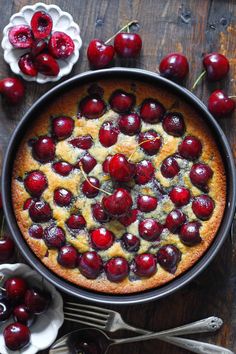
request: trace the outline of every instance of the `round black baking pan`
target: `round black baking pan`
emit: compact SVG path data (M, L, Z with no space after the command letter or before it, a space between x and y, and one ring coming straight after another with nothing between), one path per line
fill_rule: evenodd
M30 109L21 120L13 133L6 152L3 166L2 177L2 188L3 206L8 225L16 243L26 260L44 277L62 291L81 299L88 300L99 303L109 304L128 304L145 302L161 298L174 292L193 280L196 276L208 266L219 250L229 233L230 227L233 220L236 195L236 182L234 160L226 137L216 121L208 111L205 106L197 97L187 90L172 82L154 73L138 69L120 68L113 68L96 71L83 73L68 80L56 86L34 103ZM136 80L165 88L177 95L181 99L189 103L198 111L209 127L215 138L223 160L227 178L227 199L226 206L222 222L215 238L211 246L197 263L190 269L166 285L143 292L134 294L124 295L116 295L94 292L77 286L64 280L48 269L44 265L34 254L28 246L20 232L15 217L12 205L11 196L11 180L13 163L15 158L17 149L26 130L35 117L40 111L49 102L62 93L74 87L84 84L93 83L100 79L123 79Z

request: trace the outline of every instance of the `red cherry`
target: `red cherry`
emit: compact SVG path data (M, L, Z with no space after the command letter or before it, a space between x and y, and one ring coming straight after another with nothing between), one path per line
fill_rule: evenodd
M65 243L66 239L64 230L60 227L58 227L54 225L49 225L51 226L46 227L44 233L44 240L47 246L51 248L61 248Z
M93 198L97 196L99 192L98 188L100 188L100 183L98 179L94 177L88 177L88 180L85 180L82 184L82 191L87 198Z
M51 32L53 24L53 22L51 16L47 13L43 11L38 11L34 13L31 20L31 26L33 33L34 37L37 39L43 39L49 36Z
M23 278L19 277L10 277L12 278L8 278L4 283L4 290L5 288L7 298L14 302L15 303L20 301L24 296L26 292L27 288L27 284L26 282Z
M100 250L105 250L112 246L112 245L114 241L114 234L110 231L103 227L100 227L100 228L93 230L90 234L92 245L95 249Z
M158 241L161 234L163 229L163 225L160 224L160 223L153 219L145 219L139 223L139 233L142 238L148 241Z
M93 137L92 139L91 135L85 135L83 136L79 136L69 141L70 144L77 148L84 149L82 150L87 150L91 148L93 144Z
M80 214L72 214L67 220L66 222L67 226L71 229L77 230L79 229L83 229L86 225L86 221L84 217Z
M139 139L138 141L141 147L145 152L147 154L151 156L156 154L159 150L161 146L161 138L159 134L158 134L153 130L148 130L150 131L143 132L139 134Z
M213 172L211 168L207 165L202 163L196 163L191 167L190 176L191 182L196 186L201 187L207 185L207 184L212 177L213 176Z
M85 173L90 173L97 164L97 162L95 158L91 155L88 153L86 153L77 163L75 166L75 167L80 168L80 163L82 163L82 166Z
M80 259L79 264L79 269L80 271L86 278L93 279L97 278L98 276L101 272L103 264L102 261L101 257L94 251L89 251L84 253L83 253Z
M34 201L33 198L29 198L24 202L23 209L24 210L30 209L29 208Z
M157 198L151 196L145 195L140 196L140 194L137 199L137 206L140 211L145 212L150 212L156 209L158 201L157 202Z
M176 206L180 207L188 204L190 200L191 195L189 190L187 188L180 186L176 186L170 191L169 196L171 200Z
M104 161L102 165L103 169L103 172L108 174L109 172L109 163L112 157L111 155L108 155Z
M186 217L184 213L180 210L176 209L174 209L167 215L165 224L167 228L168 228L170 232L174 233L178 232L179 228L186 222Z
M14 253L15 246L13 241L9 236L5 235L0 238L0 263L7 263L8 260L11 259Z
M75 268L77 264L78 256L77 250L72 246L70 245L66 245L61 248L58 254L58 256L57 260L60 265L66 268Z
M208 108L211 113L216 117L223 117L228 115L232 113L235 109L235 103L233 99L231 98L221 90L215 90L210 96L208 102Z
M156 261L155 257L152 254L144 253L136 256L135 255L134 270L135 274L136 274L141 277L150 277L155 274L157 269L156 265Z
M99 203L95 203L97 204L92 205L92 212L93 216L95 219L97 221L101 223L105 223L109 221L109 216L105 212L101 204Z
M121 237L122 244L127 251L132 252L137 252L139 250L140 246L140 241L138 237L130 233L126 233Z
M207 195L202 195L195 197L192 203L192 209L194 213L199 219L204 220L208 220L211 216L214 209L214 203L212 199L212 198Z
M79 115L86 117L84 118L92 119L96 119L100 117L105 113L106 109L106 105L104 101L101 98L93 96L87 96L81 100L79 106Z
M31 47L33 43L33 39L32 32L30 26L26 25L16 25L18 26L11 27L8 33L8 37L10 42L14 48L24 49L29 48Z
M26 291L24 298L24 302L29 312L33 314L39 315L46 311L48 309L51 299L51 295L47 292L37 288L31 288Z
M52 217L52 211L50 206L47 202L43 201L36 201L31 204L29 208L29 214L32 220L33 221L37 223L38 222L48 222Z
M27 305L22 304L17 306L16 306L13 311L14 322L15 321L21 323L29 327L33 322L34 320L34 315L29 312L26 306Z
M59 140L62 140L67 138L72 134L74 127L74 121L72 118L65 116L61 116L54 118L52 121L52 132L55 137Z
M113 111L120 113L128 113L133 107L135 103L135 97L134 95L121 90L117 90L111 95L110 100L110 105Z
M114 47L116 52L118 56L125 58L133 58L137 57L140 53L142 46L142 40L140 36L136 33L131 33L121 32L116 35L114 41Z
M47 48L47 42L44 40L35 40L32 45L31 49L31 53L34 57L41 53L42 52Z
M50 53L54 58L59 59L65 59L69 57L73 54L74 50L75 47L74 42L70 36L63 32L62 32L57 31L53 32L49 40L48 45L48 49Z
M29 231L29 235L34 238L37 239L42 239L43 237L44 231L42 226L37 224L34 224L30 226Z
M119 129L115 126L113 122L110 122L108 121L103 123L99 131L99 140L101 144L105 147L109 147L113 145L117 142L119 131Z
M159 70L161 75L172 80L176 80L180 81L184 79L187 75L189 71L189 66L187 58L182 54L180 53L170 53L162 59L159 66Z
M126 227L127 227L133 223L137 220L137 215L138 217L139 211L136 209L132 209L134 210L130 210L127 214L122 216L118 218L119 222Z
M180 169L178 163L175 158L171 157L168 157L164 160L163 161L161 167L161 171L162 175L166 178L172 178L176 176L179 173Z
M189 246L193 246L201 242L202 240L200 236L199 231L201 224L198 222L189 222L181 226L180 233L179 238L180 236L180 240L186 245Z
M60 175L64 177L68 176L73 169L73 166L67 162L65 161L58 161L60 162L55 162L52 166L53 170Z
M115 217L124 215L125 214L131 209L133 203L132 200L131 196L129 192L123 188L119 188L115 189L112 195L103 197L102 202L103 207L105 211L106 212L110 215Z
M34 59L31 53L27 53L23 55L19 58L18 65L21 71L25 74L33 77L37 76L38 72L38 71L34 63Z
M136 113L129 113L131 114L123 115L119 118L119 128L122 133L127 135L132 136L138 133L139 133L141 125L141 120L138 114Z
M111 45L107 45L102 41L98 39L93 39L89 44L87 51L87 55L89 62L92 67L96 69L100 69L106 67L110 64L113 59L115 52L114 47Z
M16 351L14 350L19 350L24 347L29 343L30 339L30 331L27 326L21 323L17 322L9 324L5 329L4 328L3 335L6 347L11 350Z
M60 68L56 60L50 55L46 53L40 53L35 59L35 65L38 71L42 74L48 76L57 76L60 70Z
M220 80L226 76L229 70L229 62L227 58L223 55L219 53L209 53L211 54L206 54L203 59L203 65L207 73L207 75L208 79L212 81L216 81Z
M40 161L41 163L45 163L49 162L54 159L55 155L55 151L56 149L54 141L51 137L45 136L41 136L34 142L32 148L33 154L36 160Z
M21 80L17 78L9 78L11 77L0 80L0 93L9 103L13 104L17 104L21 102L24 96L25 92L25 90L24 85L23 85Z
M166 114L162 122L163 128L168 134L177 137L179 137L183 135L185 131L185 125L183 117L181 113L173 112L169 112L171 113Z
M140 110L140 115L143 121L152 124L160 122L162 120L165 113L165 109L163 105L161 103L154 99L146 99L142 104Z
M39 197L47 187L48 185L46 177L43 172L39 171L33 171L28 174L24 180L24 185L27 191L34 197Z
M142 185L148 183L152 179L154 175L155 169L152 164L151 161L147 160L143 160L136 165L136 169L135 180L137 184Z
M171 273L175 273L178 264L181 259L181 253L177 247L171 244L169 245L165 245L160 248L157 253L157 261L161 266L163 268L169 272Z
M128 276L129 272L129 265L126 259L122 257L116 257L109 259L105 266L105 270L108 280L110 280L112 282L120 282L126 278Z
M134 170L131 165L128 161L125 155L121 154L114 154L109 161L109 167L108 167L111 178L112 178L116 181L121 182L126 182L130 181L135 171Z
M188 160L194 160L200 157L200 156L202 152L202 146L201 142L197 137L191 136L186 136L182 142L179 146L178 150L181 156L187 159Z
M73 195L72 194L69 190L63 188L59 188L54 191L54 201L57 205L62 207L70 205L70 204L72 200Z

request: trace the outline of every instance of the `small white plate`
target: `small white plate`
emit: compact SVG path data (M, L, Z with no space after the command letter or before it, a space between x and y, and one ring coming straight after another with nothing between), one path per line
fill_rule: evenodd
M35 321L30 328L31 336L30 344L18 351L10 351L5 345L3 335L3 331L6 326L15 321L11 318L0 326L0 354L34 354L41 350L48 348L55 340L57 336L59 328L61 327L64 321L63 305L63 301L61 296L54 286L49 283L27 265L20 263L16 264L5 264L0 266L0 276L4 275L4 279L14 276L22 276L30 285L39 287L40 288L45 288L51 295L52 300L48 309L46 312L36 317Z
M41 84L48 82L54 82L60 80L64 76L70 73L74 64L78 61L79 55L79 51L82 45L82 41L80 35L80 28L73 20L72 16L68 13L63 11L56 5L49 5L42 3L37 3L31 6L24 6L21 11L11 16L9 24L3 29L3 39L1 44L4 51L4 59L9 64L12 71L16 74L21 76L28 81L35 81ZM33 14L37 11L44 11L50 14L53 21L53 27L52 31L59 31L64 32L70 36L74 42L75 46L74 53L69 58L57 60L60 67L59 75L55 77L46 76L42 74L39 74L35 77L28 76L21 72L18 65L18 61L21 55L29 51L29 49L17 49L13 47L9 41L8 36L9 29L14 26L22 24L29 25Z

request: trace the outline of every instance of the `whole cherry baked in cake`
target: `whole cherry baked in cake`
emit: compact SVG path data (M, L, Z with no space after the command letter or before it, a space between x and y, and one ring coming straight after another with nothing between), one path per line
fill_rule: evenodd
M60 95L51 102L34 118L19 147L15 160L12 181L12 200L17 221L23 236L31 249L50 270L76 285L100 292L123 294L138 292L163 285L189 269L207 250L215 237L224 212L226 196L226 180L224 166L216 142L200 114L189 104L164 88L137 81L104 79L89 85L80 86Z

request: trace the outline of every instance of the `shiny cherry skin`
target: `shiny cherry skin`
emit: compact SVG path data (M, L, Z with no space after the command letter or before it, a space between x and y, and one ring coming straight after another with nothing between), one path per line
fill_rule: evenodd
M13 309L13 313L14 321L17 322L21 323L27 326L28 328L33 323L35 318L33 314L31 314L25 304L20 304Z
M203 65L207 73L207 76L209 80L213 81L217 81L222 79L228 74L229 70L229 62L227 58L222 54L213 52L215 53L206 54L203 59Z
M138 140L139 144L142 144L140 146L144 151L146 154L152 156L156 154L159 150L162 144L160 135L153 130L154 131L150 130L149 131L143 132L139 134L139 138Z
M97 164L97 160L91 155L88 153L86 153L86 154L82 156L78 162L79 163L76 163L75 167L80 168L80 163L82 163L82 166L85 173L90 173Z
M141 126L141 120L138 114L136 113L129 113L131 114L123 115L119 118L119 128L122 133L126 135L132 136L138 133L139 133Z
M22 100L24 96L25 92L25 88L21 80L17 78L11 78L10 77L0 80L0 94L11 104L16 105L14 104L19 104Z
M59 140L63 140L67 138L72 134L74 127L74 121L72 118L65 116L59 116L61 117L57 117L52 120L52 134Z
M38 222L48 222L52 217L52 211L50 205L46 202L42 200L43 201L37 201L32 203L29 208L29 214L32 220L33 221L37 223Z
M150 212L156 209L158 201L156 200L158 199L152 196L144 195L139 195L137 199L137 206L140 211L145 212Z
M118 153L111 157L109 161L109 168L108 168L111 178L119 182L129 182L133 176L135 171L132 164L128 162L128 161L125 155L121 154Z
M88 119L95 119L100 117L105 113L106 109L106 105L104 101L100 98L96 96L87 96L81 100L79 106L79 116L83 116Z
M163 161L161 167L161 171L162 175L166 178L172 178L179 174L180 169L178 163L175 158L170 156L171 157L168 157L164 160Z
M155 170L153 165L152 165L151 161L147 160L143 160L137 164L136 167L135 180L137 184L142 185L147 183L151 181L154 175Z
M5 329L4 328L3 335L6 347L12 351L19 350L24 347L29 343L30 339L30 331L27 326L21 323L17 322L9 324Z
M130 233L125 233L122 237L121 239L124 249L128 251L129 252L137 252L139 250L140 246L140 239L136 236Z
M67 219L66 223L67 225L70 229L77 230L85 228L86 224L86 221L84 217L80 214L73 214Z
M129 212L133 204L133 202L130 194L126 189L122 188L119 188L115 189L112 195L103 197L102 201L102 205L106 213L114 217L118 217L123 215Z
M126 227L127 227L136 221L138 216L139 212L137 209L133 209L129 211L128 212L128 213L122 216L118 217L119 222Z
M110 102L111 109L118 113L129 113L132 109L135 103L135 97L134 95L121 90L117 90L111 95L110 99L109 104Z
M209 181L212 177L213 176L213 172L209 165L201 163L196 163L191 167L190 174L190 179L191 181L194 185L199 187L206 186Z
M170 191L169 196L171 200L176 206L180 207L188 204L190 200L191 196L190 192L187 188L180 186L176 186Z
M51 248L56 248L58 249L62 247L65 243L66 239L64 230L60 227L58 227L54 225L49 225L51 226L46 227L44 231L44 240L47 246Z
M99 39L94 39L90 41L87 51L87 57L92 68L97 69L105 68L106 67L112 62L115 52L114 48L112 45L108 45Z
M189 246L193 246L201 242L202 240L200 236L199 230L201 226L202 225L198 222L190 222L183 224L181 227L179 236L181 241L186 245Z
M43 39L48 37L52 31L53 23L51 16L47 13L43 11L37 11L36 13L35 11L31 19L31 27L33 32L34 38L39 39Z
M10 277L12 278L8 278L4 283L4 290L5 288L7 298L13 302L14 303L16 303L23 299L25 294L28 287L26 282L23 278L19 277Z
M165 225L168 229L170 232L174 233L178 232L179 228L186 222L186 217L184 213L180 210L178 209L174 209L168 214L166 218Z
M69 141L70 144L77 148L84 149L82 150L87 150L91 148L93 144L93 138L89 134L87 135L79 136Z
M129 265L126 259L122 257L114 257L110 259L109 259L104 268L105 270L106 275L109 281L114 282L120 282L126 278L128 276L129 272Z
M140 53L142 46L142 40L139 34L135 33L131 33L121 32L116 35L114 41L114 46L116 54L120 57L125 58L133 58L137 57Z
M109 163L112 157L112 155L108 155L104 161L102 165L103 171L104 173L108 174L109 172Z
M37 139L37 140L33 142L32 149L33 155L35 159L42 163L46 163L51 161L54 159L55 155L55 149L56 151L55 143L53 139L53 138L46 136L42 136Z
M215 90L210 96L208 102L208 108L211 113L212 113L214 117L222 117L230 115L235 109L236 105L235 106L235 101L231 98L225 93L221 90Z
M99 131L99 140L101 144L105 147L109 147L113 145L117 142L119 131L119 129L115 126L113 122L108 121L103 123Z
M152 124L159 123L163 118L165 113L165 109L163 105L158 101L150 98L151 99L145 99L140 108L140 116L144 122Z
M157 253L157 261L161 266L163 268L169 272L171 273L175 273L178 264L181 259L181 253L177 247L171 244L169 245L165 245L160 248Z
M53 58L50 54L46 53L41 53L35 57L35 65L38 71L42 74L48 76L52 76L54 77L58 75L60 71L60 68L58 63L56 59Z
M194 161L195 160L200 157L200 156L202 152L202 146L201 142L197 137L191 136L186 136L180 145L179 144L178 150L181 156L188 160Z
M45 312L48 308L51 301L51 296L48 292L35 287L32 287L27 290L24 297L24 303L29 312L36 315L39 315Z
M138 231L139 229L139 235L144 239L148 241L154 241L159 240L159 238L161 234L163 229L163 225L162 225L157 221L153 219L146 219L142 221L139 224Z
M47 42L44 40L35 40L32 45L31 48L31 53L34 57L36 56L45 50L46 50L47 46Z
M73 53L75 48L74 42L70 36L64 32L56 31L54 31L50 37L49 41L48 42L48 48L49 52L54 58L59 59L66 59L70 57Z
M72 200L73 195L72 194L69 190L63 188L59 188L54 191L54 201L57 205L62 207L69 206Z
M92 246L96 249L99 250L105 250L112 246L112 245L114 241L114 234L110 231L103 227L100 227L100 228L93 230L92 230L90 234Z
M37 224L34 224L30 226L29 231L28 231L30 236L36 239L42 239L43 237L44 231L42 226Z
M202 195L195 197L192 203L192 209L194 213L199 219L204 220L208 220L211 216L215 207L214 202L210 196L202 194L204 195Z
M64 177L68 176L72 171L73 170L73 166L69 163L65 161L59 161L54 163L53 162L52 168L56 173Z
M185 129L186 129L183 117L181 113L175 112L170 112L166 114L162 122L163 129L170 135L177 137L181 137L185 133Z
M95 177L88 177L88 180L85 180L82 184L82 191L84 195L88 198L93 198L97 196L99 192L100 184L99 180Z
M96 251L89 251L84 253L83 253L80 259L79 264L79 269L83 276L84 275L86 278L91 279L96 279L101 272L103 267L103 263L101 258Z
M23 209L24 210L28 210L29 208L34 202L33 198L29 198L24 202Z
M62 266L66 268L70 268L72 269L76 267L77 266L78 254L77 250L72 246L70 245L65 245L67 246L63 246L59 251L57 259L58 263Z
M20 69L23 73L32 77L33 77L37 76L38 72L38 71L34 63L34 58L32 54L31 53L27 53L23 55L22 55L18 61L18 65Z
M5 321L11 316L12 312L12 305L10 300L6 298L7 297L3 294L0 294L0 324Z
M110 219L108 215L104 210L101 204L99 203L95 203L97 204L92 205L92 212L93 216L97 222L101 223L105 223L109 221Z
M14 254L15 246L13 240L7 235L3 235L0 239L0 263L6 263L12 258Z
M187 75L189 71L189 66L187 58L182 54L180 53L170 53L161 60L159 67L160 74L165 77L172 80L176 81L180 81L184 79Z
M24 180L24 185L27 191L34 197L40 197L40 196L47 187L48 185L46 177L44 173L40 171L33 171L29 173Z
M153 276L156 272L157 268L156 261L156 259L152 254L144 253L136 256L135 255L134 264L134 270L135 274L141 277L149 277Z

